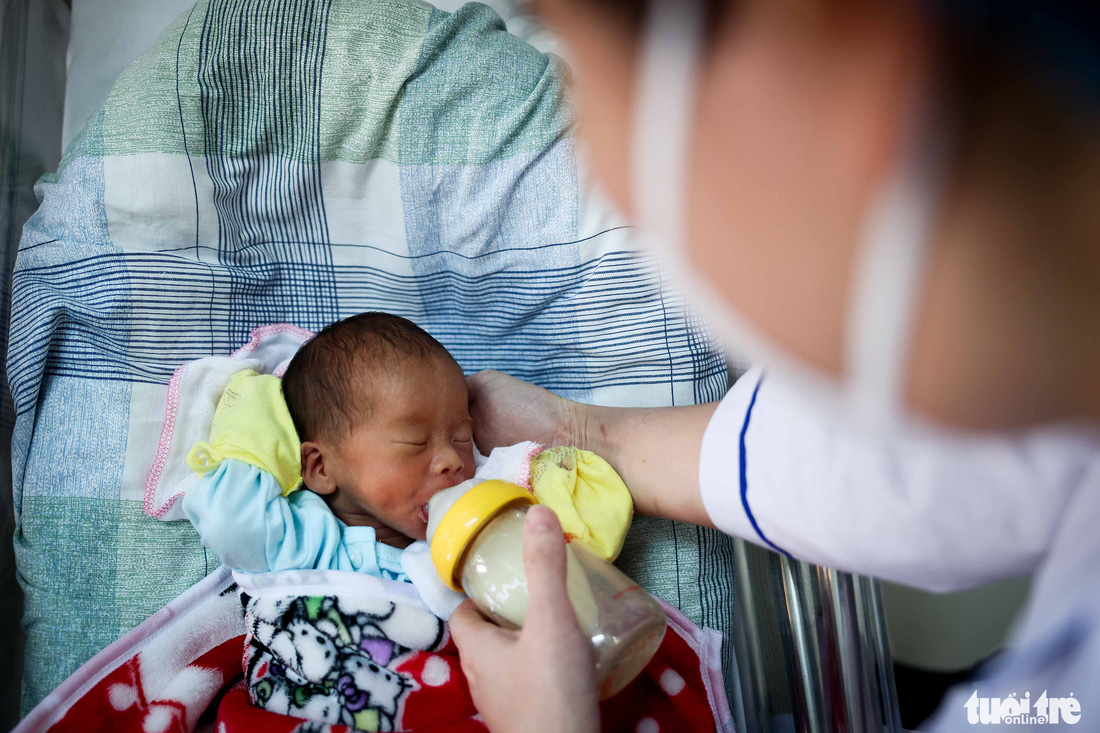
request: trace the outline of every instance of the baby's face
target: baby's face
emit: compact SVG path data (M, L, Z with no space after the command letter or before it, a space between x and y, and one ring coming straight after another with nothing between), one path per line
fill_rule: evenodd
M465 380L458 366L446 359L409 360L388 373L374 376L369 387L374 408L371 416L342 441L326 461L327 470L332 473L338 488L330 503L335 514L348 524L371 524L369 517L414 539L426 539L427 501L437 492L474 476L472 419L469 414Z

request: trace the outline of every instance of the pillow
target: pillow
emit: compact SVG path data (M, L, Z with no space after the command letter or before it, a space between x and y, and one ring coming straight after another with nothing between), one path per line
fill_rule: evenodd
M451 15L411 0L304 0L294 3L201 0L167 27L158 42L125 71L66 153L59 170L38 183L39 210L25 227L14 275L9 378L17 413L13 450L17 561L27 594L24 710L33 705L84 661L219 566L187 522L161 523L143 513L143 485L161 433L168 382L177 366L200 357L230 354L261 324L285 322L310 330L365 309L387 310L412 319L441 340L468 373L492 366L576 399L606 404L667 405L718 399L726 390L726 364L680 296L667 291L653 262L633 250L629 231L591 190L577 166L561 62L510 36L491 9L471 3ZM711 531L641 517L619 561L638 581L700 622L728 632L731 609L730 539Z

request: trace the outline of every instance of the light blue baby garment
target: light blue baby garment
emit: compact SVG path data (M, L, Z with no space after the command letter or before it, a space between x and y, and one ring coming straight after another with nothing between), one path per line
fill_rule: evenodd
M320 569L354 571L387 579L410 582L401 567L402 550L377 542L373 527L347 526L335 516L321 497L308 490L297 491L286 498L281 497L281 487L271 474L229 457L214 471L205 475L183 498L183 510L196 528L204 544L218 554L223 563L236 571L263 572L303 569Z

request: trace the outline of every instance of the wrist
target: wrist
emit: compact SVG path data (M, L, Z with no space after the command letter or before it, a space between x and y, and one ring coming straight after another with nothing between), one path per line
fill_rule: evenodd
M618 452L613 437L615 433L613 424L622 409L572 402L567 402L567 408L570 445L594 453L615 466Z
M560 397L561 417L560 444L596 452L590 441L588 424L593 406Z

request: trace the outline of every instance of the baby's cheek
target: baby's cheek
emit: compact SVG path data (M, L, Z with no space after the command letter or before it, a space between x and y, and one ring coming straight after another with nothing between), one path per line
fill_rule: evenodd
M472 450L466 451L462 457L463 461L463 469L462 474L464 480L472 478L475 472L475 463Z

